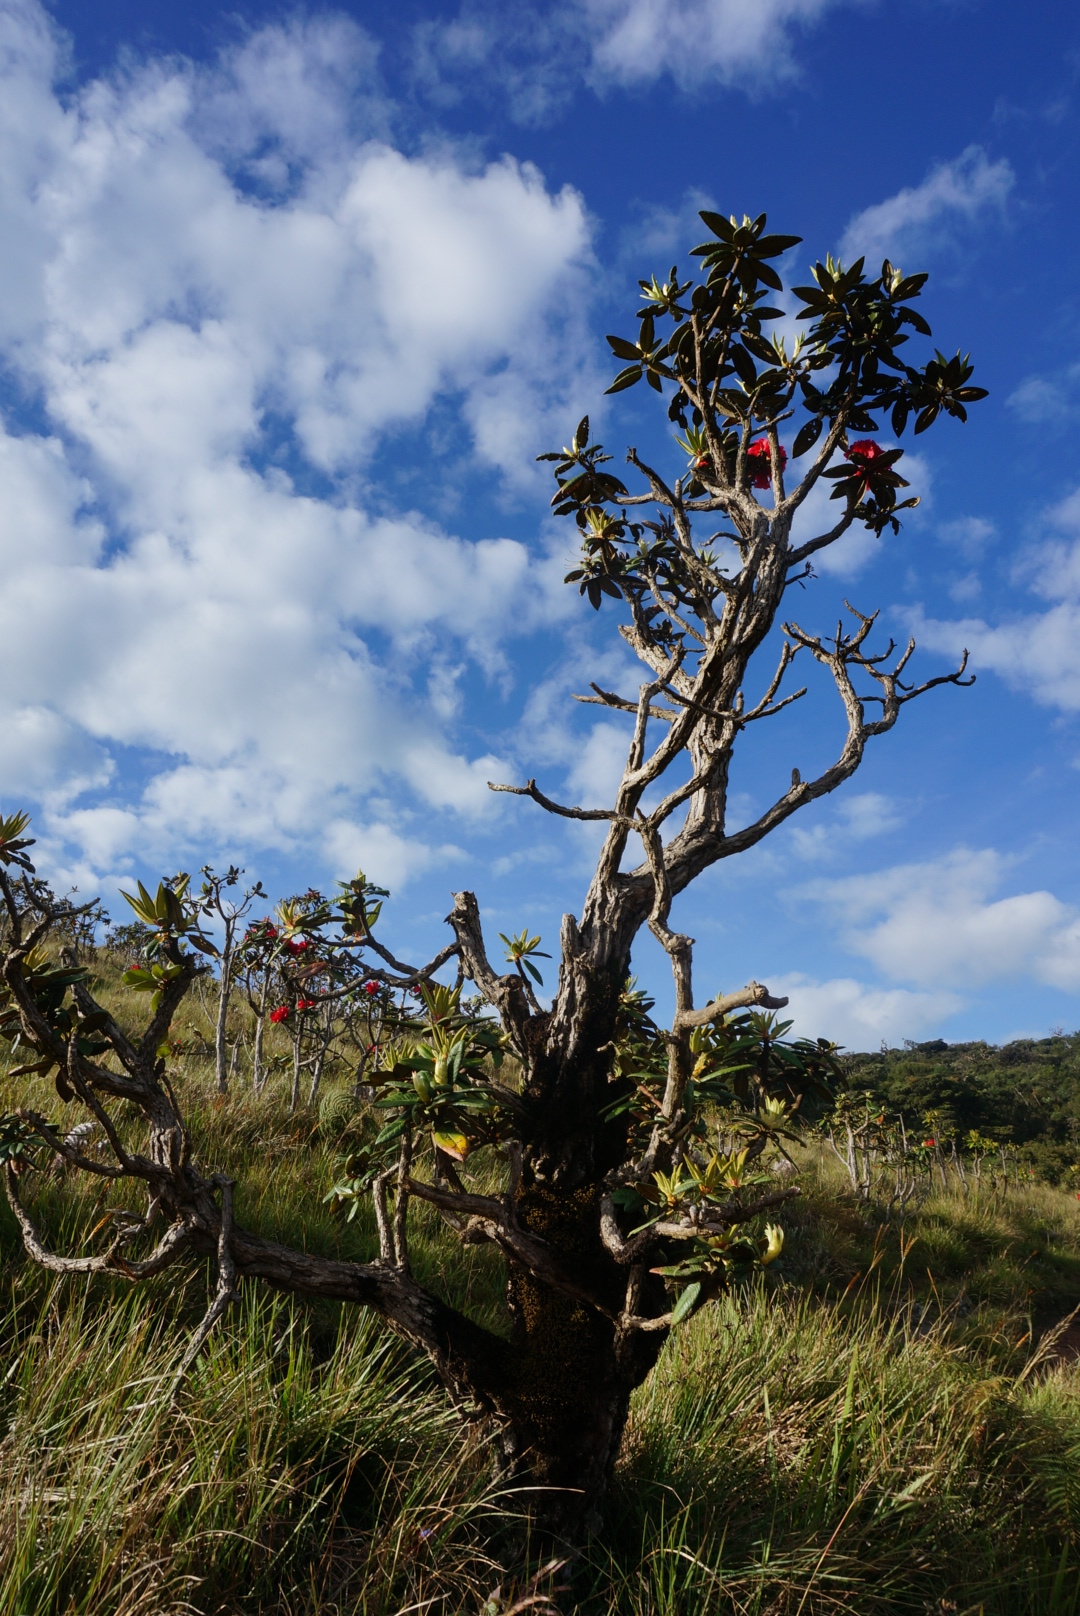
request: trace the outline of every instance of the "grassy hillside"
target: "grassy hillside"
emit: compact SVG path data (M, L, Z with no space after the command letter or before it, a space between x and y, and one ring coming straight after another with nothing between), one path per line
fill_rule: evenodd
M550 1590L557 1609L601 1616L953 1613L1038 1616L1080 1611L1080 1369L1060 1356L1070 1338L1052 1329L1080 1303L1080 1204L1071 1191L987 1174L978 1185L931 1174L903 1211L855 1198L828 1147L812 1142L798 1155L805 1195L788 1210L782 1263L674 1334L653 1379L638 1393L602 1541L539 1582L511 1502L492 1482L482 1445L462 1443L456 1417L422 1364L357 1311L295 1305L250 1284L170 1406L169 1391L190 1330L205 1305L206 1274L196 1270L133 1289L119 1280L58 1281L25 1263L6 1206L0 1214L0 1610L3 1616L212 1616L403 1616L407 1610L496 1616ZM178 1025L171 1077L182 1090L201 1159L236 1175L240 1218L307 1248L370 1258L374 1239L363 1215L345 1224L325 1202L341 1154L366 1124L338 1074L315 1112L287 1113L284 1075L256 1100L242 1079L225 1102L215 1095L206 1049L212 1007L193 1002ZM55 1172L32 1190L39 1219L63 1249L96 1250L114 1190ZM503 1282L498 1258L462 1254L432 1219L418 1245L418 1267L481 1318L493 1308ZM47 1080L0 1080L0 1111L20 1102L64 1114ZM890 1081L913 1081L933 1056L912 1050L882 1069ZM120 999L115 963L101 991Z

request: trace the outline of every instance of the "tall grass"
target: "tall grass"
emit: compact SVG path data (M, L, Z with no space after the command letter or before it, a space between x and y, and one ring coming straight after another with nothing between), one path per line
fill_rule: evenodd
M160 1612L329 1613L481 1612L493 1587L525 1559L510 1500L497 1495L479 1450L461 1441L456 1417L419 1367L366 1318L345 1317L329 1350L292 1304L255 1292L202 1358L173 1410L167 1392L183 1339L175 1299L130 1292L102 1307L83 1285L14 1286L5 1328L11 1352L0 1410L0 1611L20 1616L156 1616ZM1023 1377L989 1374L950 1340L947 1320L923 1329L912 1310L890 1311L879 1297L864 1297L848 1313L758 1287L694 1321L671 1341L652 1380L639 1393L609 1509L608 1531L569 1568L562 1608L603 1616L690 1616L691 1612L773 1613L973 1611L995 1616L1064 1616L1080 1608L1080 1381L1071 1367Z
M482 1466L461 1442L457 1419L420 1370L367 1318L346 1320L330 1353L322 1362L302 1321L290 1304L254 1293L200 1362L174 1408L168 1394L183 1340L162 1296L153 1308L137 1293L101 1309L65 1285L44 1291L36 1326L28 1331L24 1306L10 1320L16 1345L4 1393L0 1486L0 1610L13 1616L127 1616L176 1611L398 1611L418 1599L456 1610L486 1570L482 1539L497 1508Z
M966 1610L999 1613L1070 1613L1080 1606L1079 1493L1080 1385L1073 1370L1055 1370L1039 1382L987 1373L951 1340L947 1319L923 1328L919 1309L890 1310L876 1293L844 1312L805 1298L767 1296L761 1287L748 1297L728 1300L671 1341L656 1374L636 1399L629 1448L617 1484L610 1548L600 1567L600 1610L659 1615L705 1608L756 1613L851 1611L870 1613Z
M558 1608L588 1616L823 1616L826 1612L1057 1616L1080 1612L1080 1370L1036 1352L1040 1328L1080 1302L1080 1215L1075 1200L1041 1185L973 1195L942 1189L900 1223L846 1197L828 1165L809 1160L806 1197L791 1210L783 1276L733 1295L677 1332L636 1400L603 1535L556 1576ZM482 1445L463 1440L457 1416L422 1365L366 1316L334 1306L302 1307L249 1284L170 1406L168 1390L206 1292L201 1270L131 1290L120 1279L54 1282L24 1262L5 1208L0 1228L0 1616L399 1616L411 1612L494 1614L511 1606L534 1568L515 1503L493 1480ZM179 1074L201 1159L238 1176L241 1218L294 1243L362 1259L373 1255L372 1231L362 1218L345 1225L323 1203L340 1153L363 1123L332 1086L319 1113L288 1115L282 1095L213 1097L207 1069L191 1059ZM468 1263L432 1218L417 1239L418 1264L479 1318L494 1317L504 1276L497 1259ZM64 1249L80 1249L114 1190L57 1175L32 1192L41 1222ZM17 1100L59 1112L41 1080Z

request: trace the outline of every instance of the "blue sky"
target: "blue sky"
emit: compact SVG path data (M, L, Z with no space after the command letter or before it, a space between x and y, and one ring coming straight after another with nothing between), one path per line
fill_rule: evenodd
M969 646L979 682L913 704L852 781L745 858L717 867L680 901L679 924L698 938L698 989L729 990L753 976L790 995L799 1029L863 1048L932 1036L1003 1038L1080 1025L1080 500L1077 246L1080 16L1063 2L1029 13L996 0L561 0L549 5L272 6L0 0L0 394L2 417L0 806L33 808L43 865L57 883L114 897L123 879L234 859L278 893L366 871L396 893L387 918L399 949L434 952L453 888L474 887L494 933L529 926L550 941L587 884L593 833L486 790L486 780L538 777L554 796L602 803L627 739L618 721L569 699L590 682L637 684L613 628L562 585L572 536L549 518L540 451L565 442L584 411L619 460L627 442L683 463L642 390L608 400L605 331L631 329L639 276L668 271L702 235L695 210L768 212L773 228L805 237L785 266L797 280L829 249L930 271L923 307L943 350L970 349L989 400L918 440L907 461L922 502L898 538L844 540L795 604L805 629L830 626L845 595L899 638L915 632L927 674ZM750 817L836 746L840 714L820 688L748 743L735 777L738 810ZM635 966L664 999L664 964L644 942Z

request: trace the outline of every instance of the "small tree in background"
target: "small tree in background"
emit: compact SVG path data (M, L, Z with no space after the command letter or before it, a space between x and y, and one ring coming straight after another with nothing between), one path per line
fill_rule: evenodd
M231 865L224 875L217 875L208 865L202 869L203 882L195 905L196 912L202 917L221 924L221 942L215 944L204 938L200 946L205 950L215 950L218 963L218 999L215 1017L215 1072L217 1092L224 1095L228 1088L228 1064L227 1031L228 1014L235 984L238 946L242 936L242 923L257 899L266 896L259 881L252 887L237 891L243 870Z
M801 1098L826 1090L836 1072L831 1045L788 1041L767 1013L784 1005L757 982L699 1003L694 993L692 940L672 924L673 900L715 862L750 849L802 808L844 783L909 702L935 686L961 684L963 670L913 684L905 679L914 646L873 648L874 616L856 611L828 637L789 621L772 644L785 594L853 525L896 533L905 506L902 450L877 441L884 420L898 438L982 397L962 356L908 364L905 343L930 329L913 306L926 277L819 262L809 285L793 288L807 333L790 347L769 333L779 258L798 241L706 212L700 278L645 281L636 335L608 339L624 365L610 392L646 381L676 428L685 460L672 477L629 450L633 489L616 476L585 420L555 462L555 510L577 523L582 558L570 577L593 606L617 610L621 637L646 668L636 694L593 688L582 698L627 717L627 763L610 805L592 810L556 802L535 781L493 788L526 796L547 813L602 826L604 841L579 915L564 917L553 1005L545 1010L534 993L538 938L506 938L508 971L489 958L475 896L458 892L449 920L454 940L422 966L400 961L376 937L379 902L363 884L340 898L322 929L394 1003L420 989L419 1011L381 1051L377 1080L385 1124L371 1152L334 1191L342 1201L371 1196L380 1249L370 1263L342 1262L282 1247L235 1223L230 1179L197 1167L160 1051L172 1017L199 970L197 917L165 886L141 916L154 929L144 972L152 1013L136 1035L95 1004L79 971L56 966L39 948L57 918L29 873L23 819L0 827L0 885L7 911L4 1029L33 1050L32 1069L55 1069L62 1098L78 1098L102 1126L115 1156L108 1173L146 1183L146 1228L127 1225L104 1255L71 1259L48 1251L24 1204L33 1139L89 1171L104 1171L37 1114L9 1123L7 1191L31 1256L62 1272L114 1269L137 1281L193 1251L217 1254L220 1284L193 1351L246 1279L371 1307L425 1353L468 1417L488 1423L502 1466L529 1484L534 1505L557 1530L575 1534L594 1516L622 1438L631 1392L646 1378L669 1331L781 1247L780 1226L762 1222L796 1192L763 1170L787 1139ZM816 661L833 678L847 724L837 757L813 779L799 773L751 823L731 824L727 792L732 754L746 732L800 700L783 686L795 658ZM416 1280L409 1264L410 1207L433 1205L465 1244L493 1243L507 1262L505 1327L492 1331ZM645 926L668 954L676 993L672 1026L661 1028L630 978L632 945ZM792 539L793 518L819 483L832 488L836 520L806 539ZM112 1113L120 1100L143 1115L147 1137L140 1154L128 1147ZM435 974L453 959L457 988L436 985ZM720 1138L710 1131L715 1106L727 1107ZM462 980L475 984L478 1004L461 1001Z

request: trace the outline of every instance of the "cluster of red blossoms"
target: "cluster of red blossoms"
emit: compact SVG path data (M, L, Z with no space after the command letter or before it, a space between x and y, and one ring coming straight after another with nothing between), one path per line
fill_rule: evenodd
M318 1001L302 997L296 1001L295 1007L285 1004L278 1006L271 1011L269 1018L272 1023L279 1024L287 1020L294 1009L299 1013L316 1007Z
M759 439L748 447L747 454L755 460L764 462L756 465L752 468L752 487L766 489L771 486L771 457L768 439ZM693 469L698 472L707 471L711 463L708 456L704 455L697 458L693 463ZM780 450L780 468L782 472L787 466L787 452L781 445Z
M364 983L364 992L371 996L377 995L380 990L380 983L374 980Z
M876 441L868 439L858 441L850 445L847 451L847 458L860 472L864 491L869 488L873 473L874 463L886 453Z
M770 446L767 439L760 439L750 445L747 451L747 456L757 462L752 469L752 487L759 489L768 489L771 485L772 475ZM779 450L781 473L786 468L787 460L786 449L781 445Z
M847 458L861 474L864 490L868 488L872 479L874 463L886 453L876 441L869 439L855 442L847 449ZM762 437L750 445L746 453L755 463L752 468L751 485L757 489L769 489L772 480L771 453L768 439ZM707 470L711 464L708 456L702 455L693 462L693 469L699 472ZM786 468L788 456L785 448L780 445L780 472Z
M932 1138L924 1140L924 1148L936 1148L936 1140Z
M307 950L310 946L310 942L306 939L302 939L298 941L288 940L285 945L288 952L295 956Z

